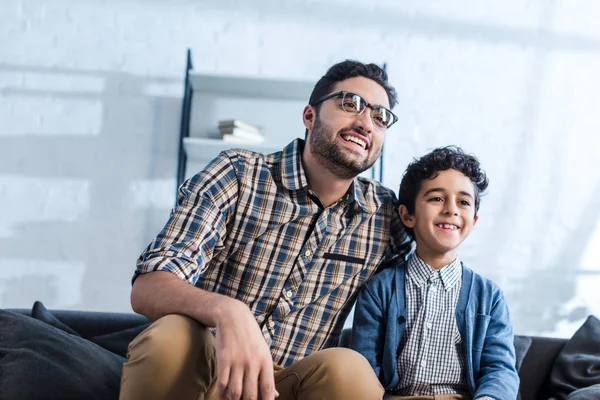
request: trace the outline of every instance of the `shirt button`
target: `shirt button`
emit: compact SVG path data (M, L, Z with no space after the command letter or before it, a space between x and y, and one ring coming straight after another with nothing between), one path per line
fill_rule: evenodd
M304 254L306 258L307 257L310 257L312 253L311 252L309 249L307 249Z
M275 326L275 322L271 320L271 321L268 322L268 324L269 328L273 329Z
M435 293L436 291L437 293L437 289L434 285L432 288L431 286L431 292Z
M288 290L284 292L284 296L288 299L291 299L293 297L293 293L294 294L292 290Z
M422 367L426 367L427 364L425 360L422 360L420 364L421 366Z
M426 326L428 329L432 329L432 324L431 322L427 322L426 325Z

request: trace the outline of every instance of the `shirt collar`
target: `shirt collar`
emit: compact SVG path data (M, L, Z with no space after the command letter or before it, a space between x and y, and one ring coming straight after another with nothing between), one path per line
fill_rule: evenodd
M301 139L296 139L286 146L282 151L281 160L282 182L283 186L290 190L297 190L308 186L308 181L302 162L302 152L304 148L304 141Z
M452 289L459 281L461 277L461 263L458 257L451 263L437 270L430 266L418 256L415 252L408 262L407 273L407 277L417 284L420 287L428 283L429 280L441 279L443 287L446 291Z

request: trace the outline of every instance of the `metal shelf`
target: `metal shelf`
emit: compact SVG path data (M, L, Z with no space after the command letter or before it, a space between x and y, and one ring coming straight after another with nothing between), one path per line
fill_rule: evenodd
M190 72L189 79L191 86L194 91L209 93L217 93L239 97L266 98L276 100L300 100L307 103L314 87L314 82L256 77L227 76L203 74Z

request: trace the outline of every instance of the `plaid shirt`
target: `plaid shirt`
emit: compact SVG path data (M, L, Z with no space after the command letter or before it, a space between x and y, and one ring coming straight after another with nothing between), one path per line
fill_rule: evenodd
M244 150L230 150L222 153L201 172L184 183L180 189L178 204L164 228L138 259L136 275L159 270L171 272L199 288L236 298L248 305L255 317L271 350L274 362L285 367L317 350L337 345L340 333L358 290L375 271L406 256L412 247L397 214L396 200L393 192L368 179L356 178L346 195L335 204L324 208L308 184L301 157L304 142L298 139L274 154L264 155Z

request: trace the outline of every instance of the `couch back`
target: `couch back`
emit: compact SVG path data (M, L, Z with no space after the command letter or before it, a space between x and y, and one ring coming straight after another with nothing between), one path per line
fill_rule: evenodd
M568 339L553 338L547 337L532 337L532 343L523 361L519 374L521 382L520 387L520 392L523 400L546 400L550 398L555 394L550 392L550 374L556 358Z

